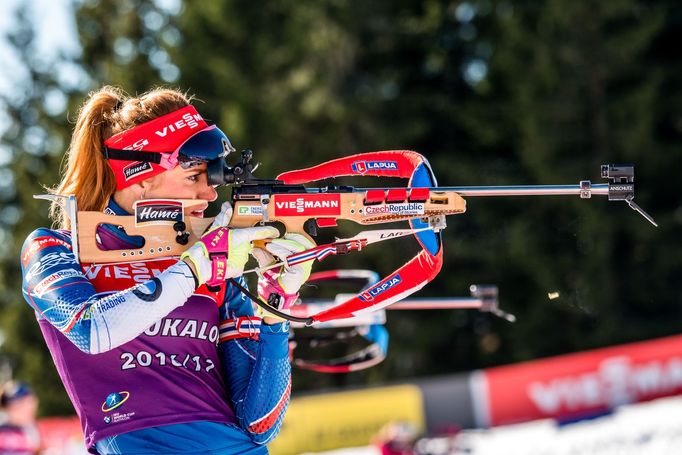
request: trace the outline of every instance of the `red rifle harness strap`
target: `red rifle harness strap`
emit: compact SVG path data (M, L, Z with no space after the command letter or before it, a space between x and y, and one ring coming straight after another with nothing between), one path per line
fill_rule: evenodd
M406 297L421 289L439 273L443 260L442 237L441 232L428 231L414 234L423 249L418 254L401 267L381 280L373 286L335 307L321 312L312 316L312 323L352 317L381 309ZM395 150L358 154L330 161L305 169L286 172L276 177L288 184L302 184L329 178L345 176L371 176L405 178L409 179L408 187L413 188L438 186L428 161L419 153L406 150ZM413 229L423 228L429 224L419 220L413 220L409 222Z

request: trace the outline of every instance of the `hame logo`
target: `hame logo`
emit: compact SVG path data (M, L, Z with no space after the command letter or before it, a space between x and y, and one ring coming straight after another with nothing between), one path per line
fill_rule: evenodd
M372 301L376 297L389 290L393 288L397 285L402 282L401 276L397 274L392 276L372 287L361 293L359 297L361 301Z
M135 226L137 227L152 224L156 225L163 224L167 224L171 225L179 221L183 221L184 215L182 202L174 200L165 200L158 199L154 200L148 200L138 201L134 204L135 220Z
M148 162L139 161L126 165L123 169L123 174L126 181L138 176L152 171L153 169L152 165Z
M379 171L383 170L390 171L397 171L398 167L397 162L393 161L355 161L351 166L353 171L358 174L364 174L369 171Z
M340 194L321 194L293 195L279 194L275 196L275 216L319 216L340 215Z

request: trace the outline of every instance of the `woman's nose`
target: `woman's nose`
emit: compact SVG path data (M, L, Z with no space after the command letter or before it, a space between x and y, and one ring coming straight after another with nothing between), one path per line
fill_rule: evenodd
M198 194L199 199L211 201L211 202L217 199L217 192L215 188L209 185L206 185L201 191L199 195Z

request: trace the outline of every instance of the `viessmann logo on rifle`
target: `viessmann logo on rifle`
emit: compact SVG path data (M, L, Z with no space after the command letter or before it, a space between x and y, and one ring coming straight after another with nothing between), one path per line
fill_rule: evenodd
M279 194L275 196L275 216L311 216L334 215L340 215L340 194L323 194L293 195Z
M152 224L157 225L172 225L176 222L183 221L184 217L183 206L182 202L174 200L156 199L152 200L137 201L134 206L135 218L135 226L138 227Z

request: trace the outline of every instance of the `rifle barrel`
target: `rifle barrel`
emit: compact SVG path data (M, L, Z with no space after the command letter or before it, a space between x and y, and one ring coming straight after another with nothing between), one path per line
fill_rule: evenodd
M577 184L575 185L522 185L500 186L463 186L441 187L432 187L428 189L434 192L443 191L452 191L466 197L518 196L571 195L580 195L586 192L590 195L603 195L608 196L609 192L609 184L590 184L588 186ZM356 188L356 191L379 190L384 188Z
M482 308L485 304L484 300L480 298L462 297L460 298L447 298L435 299L421 298L405 299L390 305L385 309L390 310L417 310L430 309L434 310L441 309L471 309Z

